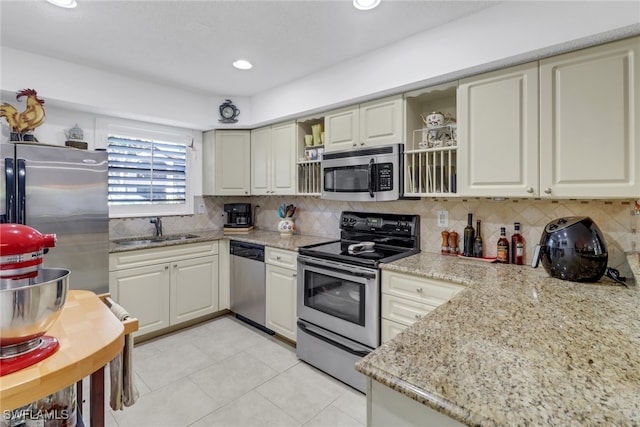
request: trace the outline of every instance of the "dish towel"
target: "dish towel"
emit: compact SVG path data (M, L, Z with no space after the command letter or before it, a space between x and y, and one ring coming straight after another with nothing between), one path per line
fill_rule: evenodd
M132 406L139 397L139 393L134 383L133 360L133 338L132 334L126 334L123 350L110 363L110 405L113 410L122 410L126 406ZM112 302L110 307L115 316L121 321L127 320L130 316L123 307L116 303Z

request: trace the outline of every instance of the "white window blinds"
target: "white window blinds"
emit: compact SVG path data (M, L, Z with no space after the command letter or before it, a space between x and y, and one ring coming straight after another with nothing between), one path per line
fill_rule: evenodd
M112 135L108 136L108 161L109 165L108 182L108 196L110 205L180 204L184 204L186 199L186 144L138 139Z

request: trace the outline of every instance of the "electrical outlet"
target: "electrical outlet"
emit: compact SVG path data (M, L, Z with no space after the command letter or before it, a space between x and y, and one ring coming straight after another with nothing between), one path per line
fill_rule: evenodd
M206 208L204 203L199 203L197 209L199 214L203 214L206 213Z
M449 226L448 215L448 211L437 211L437 226L443 228L445 228Z

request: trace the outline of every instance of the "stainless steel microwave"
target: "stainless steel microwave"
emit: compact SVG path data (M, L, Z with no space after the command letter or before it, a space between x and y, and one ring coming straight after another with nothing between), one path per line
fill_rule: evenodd
M325 153L322 160L322 199L349 201L389 201L399 199L402 193L402 144L397 144L364 149Z

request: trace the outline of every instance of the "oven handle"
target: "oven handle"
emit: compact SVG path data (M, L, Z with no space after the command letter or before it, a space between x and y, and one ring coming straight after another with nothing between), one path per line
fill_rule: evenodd
M373 185L372 174L373 176L373 166L375 162L375 158L371 158L369 162L368 169L368 188L369 194L371 198L374 198Z
M326 336L314 327L309 325L302 321L298 320L297 325L303 332L308 334L329 344L339 348L349 353L360 357L364 357L368 355L371 351L365 350L356 349L343 342L339 342Z
M345 265L326 260L317 260L314 258L302 255L298 255L297 259L299 263L310 266L345 273L351 276L361 277L369 279L375 279L377 276L377 270L366 269L352 265Z

